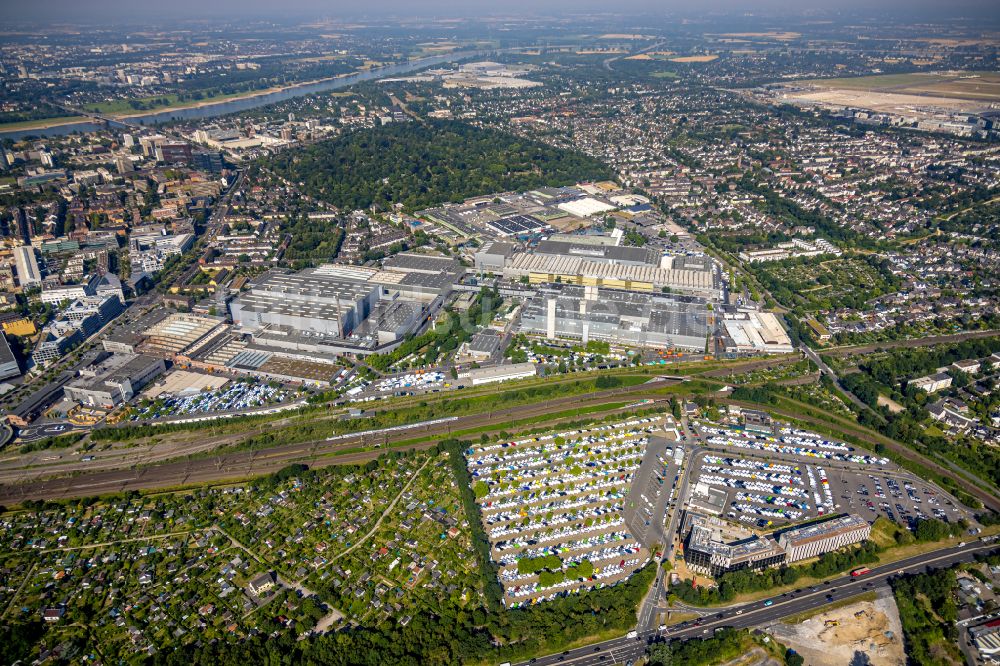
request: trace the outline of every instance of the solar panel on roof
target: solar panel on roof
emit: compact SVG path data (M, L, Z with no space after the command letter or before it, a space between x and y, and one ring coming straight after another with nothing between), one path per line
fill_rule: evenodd
M258 369L271 357L271 353L248 350L244 350L235 355L227 364L228 367L236 367L246 369Z

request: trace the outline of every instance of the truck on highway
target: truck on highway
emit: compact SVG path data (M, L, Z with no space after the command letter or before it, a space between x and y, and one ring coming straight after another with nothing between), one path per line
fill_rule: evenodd
M861 567L851 571L851 577L859 577L870 573L870 568L866 567Z

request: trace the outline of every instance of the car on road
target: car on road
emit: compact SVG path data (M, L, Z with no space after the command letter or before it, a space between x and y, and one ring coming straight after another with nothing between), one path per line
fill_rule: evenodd
M764 606L767 607L773 605L773 600L768 600L764 602Z
M742 615L743 611L742 609L736 611L736 615Z

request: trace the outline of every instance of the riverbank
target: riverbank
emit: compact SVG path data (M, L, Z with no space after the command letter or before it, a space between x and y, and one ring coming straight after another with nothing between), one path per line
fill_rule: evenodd
M121 105L128 102L115 102L113 106L95 107L112 110L103 114L110 122L127 123L131 125L154 125L162 123L182 121L194 121L242 112L310 94L331 92L360 83L412 72L426 67L471 57L480 57L488 54L480 52L454 52L445 55L435 56L397 64L358 70L354 72L321 79L261 90L168 105L158 110L142 110L122 109ZM76 131L89 131L97 127L92 118L82 118L83 122L62 121L57 125L47 128L38 125L26 128L10 127L0 128L0 136L16 140L34 131L47 132L47 136L66 134ZM66 130L59 131L65 124Z
M147 109L131 111L127 113L117 112L113 110L119 106L118 102L90 107L87 109L108 116L116 120L125 121L135 118L143 117L152 113L168 113L178 111L208 107L223 103L251 99L261 96L293 91L299 88L324 84L369 71L365 69L361 69L354 72L281 86L244 92L219 95L198 100L194 100L163 106L155 106ZM119 103L128 105L129 100L123 100Z
M9 131L20 131L36 129L49 129L49 128L89 121L91 119L86 116L62 116L60 117L46 118L6 123L0 124L0 134Z

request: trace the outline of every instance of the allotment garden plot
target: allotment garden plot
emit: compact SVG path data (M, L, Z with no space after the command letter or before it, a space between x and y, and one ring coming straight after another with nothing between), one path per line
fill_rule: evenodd
M510 441L478 445L467 451L468 464L483 523L504 590L504 603L510 608L621 581L648 562L649 553L626 526L624 514L629 502L629 490L652 435L663 425L660 418L638 418Z
M871 258L842 257L818 262L814 258L761 263L753 265L753 272L778 301L787 306L807 311L826 310L844 307L860 307L870 299L895 290L893 275Z

